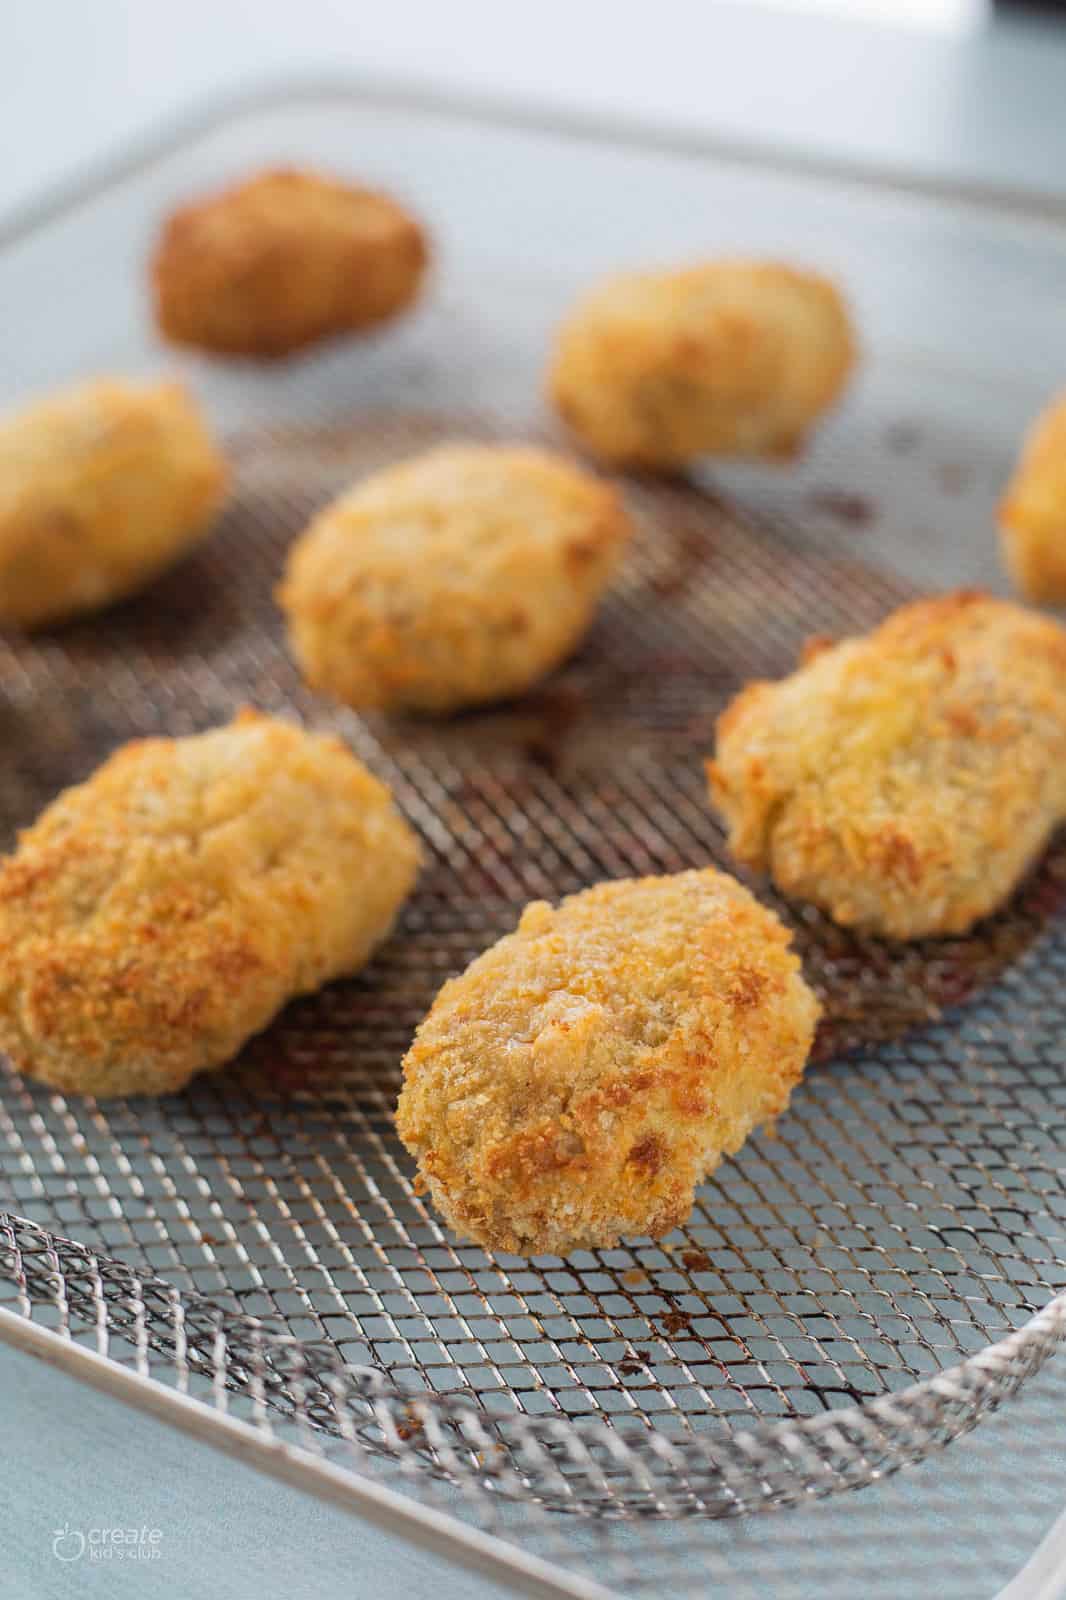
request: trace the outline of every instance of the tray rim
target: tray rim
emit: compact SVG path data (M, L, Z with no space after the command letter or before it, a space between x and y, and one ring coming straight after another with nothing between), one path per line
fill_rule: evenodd
M743 139L654 117L616 115L553 105L528 96L504 97L485 91L450 90L416 78L351 71L341 73L313 72L263 75L257 83L202 95L188 108L163 116L105 155L42 187L38 194L0 211L0 253L69 215L190 144L235 121L264 111L332 101L372 103L383 109L478 123L484 127L553 135L690 159L777 172L796 178L945 203L969 209L997 211L1004 218L1066 230L1066 194L999 183L924 175L899 167L823 155L752 138Z
M265 74L249 87L221 89L198 97L191 106L152 121L142 132L0 214L0 256L203 138L237 121L270 110L339 102L476 123L483 127L562 137L785 175L791 178L939 202L972 211L994 211L1004 223L1042 224L1066 239L1066 196L994 183L929 176L894 167L786 148L769 141L741 139L656 118L587 112L521 97L448 89L414 77L349 71ZM254 1426L78 1343L71 1334L40 1326L29 1313L0 1306L0 1343L18 1349L228 1455L435 1554L532 1597L568 1596L575 1600L612 1600L606 1588L351 1468L336 1467L311 1451L269 1436ZM1051 1342L1029 1376L1066 1343L1066 1291L1061 1291L1019 1327L958 1364L894 1394L804 1420L827 1431L853 1415L892 1410L900 1400L945 1389L1004 1354L1046 1334ZM0 1222L21 1222L59 1242L64 1236L2 1210ZM793 1420L770 1425L786 1432L798 1426ZM977 1424L977 1415L950 1437Z

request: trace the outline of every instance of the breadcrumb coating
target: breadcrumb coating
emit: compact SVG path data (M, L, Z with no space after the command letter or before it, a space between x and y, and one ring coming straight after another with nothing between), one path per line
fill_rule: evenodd
M0 622L33 630L102 607L141 588L204 536L222 505L229 473L196 405L182 386L173 382L141 383L104 379L65 389L0 422Z
M855 361L855 342L846 307L838 289L824 277L772 262L722 260L675 271L628 274L607 279L577 304L558 336L549 376L549 394L561 417L588 450L611 463L648 468L678 468L704 455L786 458L796 455L810 426L838 398Z
M223 354L264 358L281 357L326 338L368 329L400 313L416 298L430 254L419 222L387 195L310 172L282 169L265 171L222 192L178 209L165 223L151 265L159 330L171 341Z
M1001 549L1012 580L1021 593L1034 602L1066 606L1066 397L1064 393L1038 417L1024 443L1019 463L1000 506Z
M120 749L88 781L61 794L20 838L17 851L0 865L0 1046L20 1071L55 1088L98 1096L158 1094L180 1089L195 1073L222 1065L292 997L359 969L389 929L415 878L419 853L413 834L393 807L389 792L341 743L246 710L227 726L192 738L139 740Z
M615 489L545 451L456 443L373 475L323 511L293 547L278 598L287 615L291 648L309 684L353 706L440 712L518 694L566 658L584 633L631 530Z
M1066 816L1066 629L1013 604L975 593L962 592L906 605L867 637L817 647L805 666L779 683L751 683L726 710L717 724L717 759L708 765L711 797L730 827L730 848L739 861L770 874L784 894L820 905L842 924L900 939L965 932L1004 902Z
M583 1247L610 1247L625 1235L662 1236L687 1218L698 1183L755 1128L783 1113L807 1059L820 1007L802 977L787 929L738 882L713 868L670 876L604 883L565 899L556 910L543 901L528 905L515 932L500 940L439 993L406 1058L396 1123L439 1210L454 1230L490 1248L526 1255L566 1254Z

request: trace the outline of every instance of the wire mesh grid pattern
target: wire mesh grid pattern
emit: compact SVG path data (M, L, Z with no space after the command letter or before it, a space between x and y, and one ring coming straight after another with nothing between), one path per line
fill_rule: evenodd
M685 1515L697 1497L731 1493L731 1474L707 1462L702 1473L688 1466L673 1504L683 1514L663 1516L661 1470L672 1460L669 1446L649 1435L644 1451L603 1454L562 1418L529 1440L517 1464L502 1462L490 1420L462 1406L411 1407L398 1419L378 1373L341 1367L332 1349L267 1333L259 1322L243 1320L26 1223L6 1218L0 1224L0 1303L94 1351L105 1352L110 1363L249 1423L264 1441L297 1443L303 1458L359 1471L394 1489L398 1487L558 1569L560 1591L598 1600L608 1593L651 1593L667 1581L680 1592L703 1592L708 1581L727 1583L736 1600L765 1595L766 1572L773 1572L775 1600L808 1597L812 1580L826 1597L851 1596L857 1572L875 1600L928 1592L930 1536L937 1537L947 1519L966 1515L973 1529L937 1574L944 1594L991 1597L994 1575L1005 1579L1036 1542L1055 1503L1018 1485L1015 1464L1003 1447L1006 1427L1032 1460L1048 1459L1057 1449L1066 1371L1061 1360L1051 1362L1007 1412L991 1416L974 1437L969 1494L916 1468L924 1523L888 1564L870 1556L877 1522L848 1523L855 1498L804 1499L804 1516L760 1519L759 1547L772 1546L761 1577L745 1572L732 1545L715 1544L708 1531L744 1525ZM853 1486L855 1463L901 1443L927 1450L951 1403L969 1413L981 1390L1003 1396L1039 1362L1038 1352L1061 1342L1063 1307L1058 1301L1033 1328L972 1365L966 1378L939 1380L939 1393L914 1407L885 1402L841 1418L842 1426L749 1435L750 1453L735 1482L743 1488L759 1458L770 1475L796 1454L812 1480L834 1488ZM657 1490L660 1515L633 1528L627 1520L562 1518L530 1496L531 1483L551 1482L560 1496L602 1490L621 1462L630 1481L636 1473ZM987 1538L972 1521L976 1486L994 1518ZM425 1467L428 1454L452 1476L458 1495ZM833 1558L827 1566L819 1539L831 1540Z
M507 1500L639 1522L725 1516L860 1485L952 1438L1009 1395L1057 1347L1066 1285L1062 1007L1066 937L1054 916L1066 891L1066 845L1059 841L1009 908L970 937L903 949L847 936L813 913L781 904L828 1008L814 1068L774 1138L760 1136L703 1187L689 1226L662 1243L639 1241L561 1261L493 1258L450 1237L411 1186L411 1165L391 1130L400 1058L439 983L514 923L522 904L609 877L727 861L699 768L719 709L746 679L788 671L806 635L863 630L915 591L908 580L858 558L855 497L822 495L821 509L848 537L813 536L806 518L685 483L625 485L641 531L628 565L581 652L527 701L439 723L361 718L310 697L287 657L271 595L287 546L314 509L362 472L446 436L513 432L517 420L501 383L499 403L414 407L403 343L391 391L379 368L361 381L390 404L330 403L330 359L305 368L283 422L265 424L230 400L227 421L238 491L217 535L145 597L41 641L0 643L0 724L9 756L0 785L4 839L124 738L209 727L245 701L340 733L389 784L427 846L428 865L396 935L362 977L295 1004L231 1067L170 1100L96 1105L43 1092L7 1073L0 1105L0 1195L23 1220L5 1220L0 1305L134 1347L144 1367L217 1404L226 1395L263 1424L337 1441L350 1459L434 1474L464 1487L490 1524ZM461 362L453 306L434 312L428 339ZM992 476L982 446L951 440L957 471ZM882 417L875 432L884 456L901 445Z

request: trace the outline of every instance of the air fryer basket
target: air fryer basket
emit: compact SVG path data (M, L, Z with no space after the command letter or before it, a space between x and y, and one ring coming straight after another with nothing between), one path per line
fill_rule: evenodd
M954 1438L1006 1398L1053 1353L1063 1334L1063 1103L1066 841L1059 840L1008 908L968 937L903 947L855 937L753 884L795 926L806 969L827 1003L814 1066L774 1136L757 1136L702 1188L690 1223L672 1236L559 1259L494 1257L451 1236L422 1197L391 1125L403 1049L441 982L515 922L523 904L599 880L728 860L701 774L717 713L745 680L789 671L806 636L861 631L925 587L997 579L991 509L1018 432L1066 356L1038 330L1066 256L1066 231L979 208L631 146L482 123L381 98L308 97L234 114L9 241L0 258L0 292L13 317L3 380L9 400L80 371L180 366L217 418L236 468L236 493L216 536L139 599L50 635L0 640L0 820L5 846L54 794L131 736L189 733L224 720L244 701L340 734L388 783L426 846L427 867L396 933L363 976L295 1004L232 1065L166 1100L96 1103L50 1093L6 1071L0 1109L0 1307L84 1341L154 1377L370 1473L392 1466L458 1486L474 1522L492 1528L510 1502L634 1522L716 1518L860 1486ZM780 253L837 271L853 290L868 346L862 380L797 470L728 469L688 480L624 482L640 531L624 571L580 653L526 700L444 721L358 716L309 694L288 658L273 593L287 547L314 510L360 474L446 437L556 438L537 398L541 360L552 323L574 289L604 266L728 248ZM166 357L147 332L140 267L157 216L179 195L279 155L354 169L408 195L438 236L438 284L422 312L380 337L265 371ZM1021 383L1003 355L1007 330L1032 353ZM947 294L945 261L968 271Z

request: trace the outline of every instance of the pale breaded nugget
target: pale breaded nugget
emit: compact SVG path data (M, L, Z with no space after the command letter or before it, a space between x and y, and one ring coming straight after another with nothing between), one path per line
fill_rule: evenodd
M703 455L785 458L795 455L814 420L836 400L854 364L855 344L847 310L839 291L826 278L771 262L721 260L677 271L636 273L609 278L579 302L560 331L549 376L549 392L558 412L588 450L612 463L650 468L677 468Z
M728 874L708 869L662 877L604 883L565 899L556 910L542 901L528 905L515 932L501 939L439 993L405 1061L397 1127L440 1211L455 1231L497 1251L563 1255L582 1247L612 1247L622 1235L662 1236L688 1217L697 1184L758 1125L782 1114L807 1060L819 1011L781 922Z
M443 711L518 694L562 661L578 644L631 530L615 489L547 452L526 448L452 444L375 474L323 511L293 547L278 598L288 617L291 646L309 684L355 706Z
M139 740L120 749L85 783L62 793L21 837L17 852L0 865L0 1045L20 1071L61 1090L104 1096L165 1093L181 1088L194 1074L223 1064L291 998L358 969L389 930L417 872L419 848L386 789L341 743L246 710L228 726L192 738Z
M313 173L286 169L267 171L211 197L180 208L166 221L152 261L157 323L168 340L224 354L277 358L326 338L373 327L403 311L417 295L428 260L427 240L417 221L387 195Z
M821 649L793 675L778 683L756 682L745 688L718 720L717 759L708 766L711 796L729 825L731 850L740 861L770 873L783 893L824 907L839 923L901 939L963 932L1003 903L1066 816L1066 630L1020 607L978 594L958 593L905 606L868 636Z
M204 536L222 504L228 483L228 471L195 404L180 383L138 383L107 379L70 387L0 422L0 622L31 629L102 607L141 588Z
M1000 506L1001 545L1005 563L1016 587L1032 601L1066 606L1066 397L1064 393L1038 417L1024 443L1021 457Z

